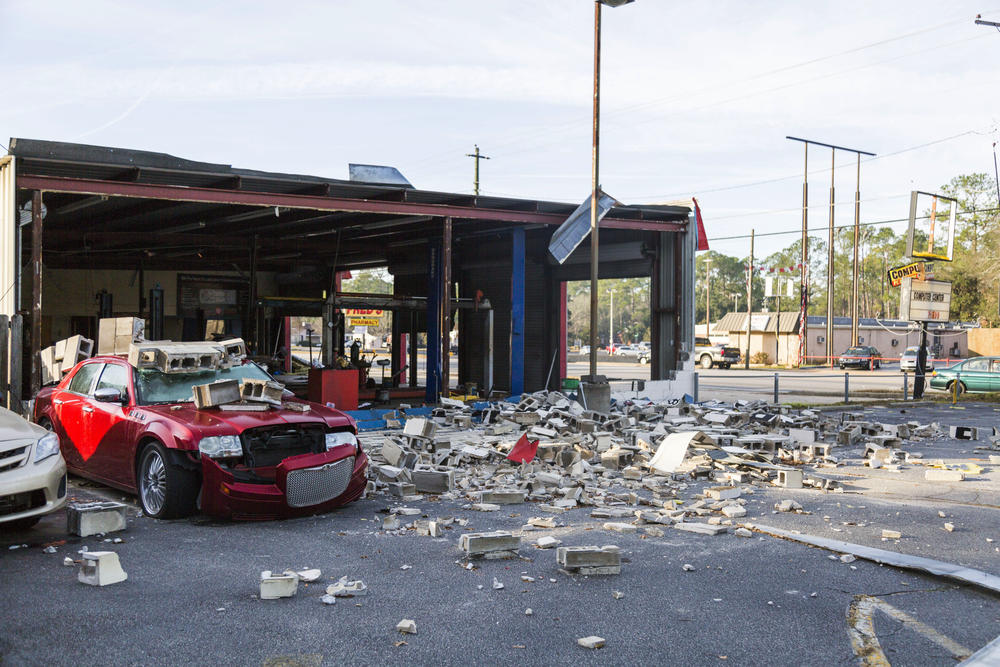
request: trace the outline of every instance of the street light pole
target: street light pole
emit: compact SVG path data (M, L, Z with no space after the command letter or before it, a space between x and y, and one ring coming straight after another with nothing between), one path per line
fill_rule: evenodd
M593 110L591 208L590 233L590 294L591 298L590 309L590 346L589 369L591 381L595 380L597 375L598 305L598 283L599 253L598 226L599 170L599 131L600 109L600 63L601 41L601 5L605 4L611 7L617 7L631 2L634 0L595 0L594 41Z

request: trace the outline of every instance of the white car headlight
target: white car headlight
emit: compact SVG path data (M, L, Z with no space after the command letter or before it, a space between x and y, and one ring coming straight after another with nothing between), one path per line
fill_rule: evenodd
M348 444L354 446L357 450L358 441L356 435L348 431L342 431L338 432L326 433L325 437L326 447L327 451L341 445Z
M223 436L210 436L201 439L199 443L199 450L201 454L213 458L220 458L242 456L243 452L239 437L234 435L227 435Z
M34 462L37 463L60 452L59 437L54 433L48 433L38 440L35 446L34 453Z

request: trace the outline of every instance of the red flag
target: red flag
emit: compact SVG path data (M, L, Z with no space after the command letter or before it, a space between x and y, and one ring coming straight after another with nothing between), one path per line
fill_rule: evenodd
M696 199L692 197L695 209L695 214L697 226L698 243L697 248L698 251L704 251L709 250L709 245L700 208Z
M512 461L520 463L527 463L534 459L537 451L539 440L529 441L526 434L523 434L512 449L507 458Z

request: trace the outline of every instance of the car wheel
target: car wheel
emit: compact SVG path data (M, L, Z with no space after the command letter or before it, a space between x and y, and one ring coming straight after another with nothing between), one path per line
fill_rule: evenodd
M20 531L29 529L36 525L40 520L42 516L34 516L32 517L24 518L11 521L0 524L4 528L16 531Z
M713 361L711 355L705 354L700 357L700 366L704 369L711 369L713 365Z
M198 476L192 472L170 463L165 448L159 443L150 443L142 450L137 471L139 498L144 513L153 518L162 519L182 517L191 514L194 510L199 484Z
M959 397L966 392L967 388L963 382L958 382L956 389L954 380L947 385L947 389L949 393L956 393Z
M649 358L645 356L641 356L640 358L639 356L639 363L642 364L648 364L649 362Z
M862 366L862 370L871 370L872 368L872 363L869 361Z
M843 370L846 368L846 365L842 364L840 364L840 369Z
M724 369L728 369L731 368L731 363L724 363L726 364L721 364L720 367Z

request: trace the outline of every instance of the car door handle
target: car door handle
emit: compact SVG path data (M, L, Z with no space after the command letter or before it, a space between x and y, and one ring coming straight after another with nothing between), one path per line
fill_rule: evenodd
M52 401L54 405L61 405L65 402L63 400L59 399L53 399L53 401Z
M82 411L86 413L92 413L94 410L94 408L90 406L86 406L82 408Z

